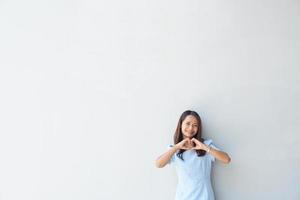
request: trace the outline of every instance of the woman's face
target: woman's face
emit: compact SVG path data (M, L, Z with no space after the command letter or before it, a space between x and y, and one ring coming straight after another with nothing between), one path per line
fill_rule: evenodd
M183 137L186 138L192 138L195 134L196 136L196 134L198 130L198 125L199 127L197 119L192 115L188 115L183 121L181 126L181 130L183 134Z

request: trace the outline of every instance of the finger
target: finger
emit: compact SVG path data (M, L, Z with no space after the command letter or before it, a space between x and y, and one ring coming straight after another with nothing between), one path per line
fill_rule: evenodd
M185 144L190 144L191 140L188 138L185 139Z
M180 142L182 146L185 146L186 142L184 139L182 142Z
M191 140L188 138L186 138L185 144L190 144Z
M195 144L199 144L199 141L197 139L193 138L192 140Z
M186 141L186 139L183 139L180 143L184 144Z

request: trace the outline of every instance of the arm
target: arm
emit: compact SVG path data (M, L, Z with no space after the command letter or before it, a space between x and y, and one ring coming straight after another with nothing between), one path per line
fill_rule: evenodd
M156 167L161 168L165 166L170 160L175 153L180 149L187 149L191 148L186 146L186 145L191 142L189 138L187 138L183 140L175 145L165 153L161 155L161 156L156 159Z
M173 155L177 152L178 148L175 144L172 148L171 148L166 152L160 156L156 159L156 167L161 168L163 168L170 160Z
M205 145L207 147L204 150L208 153L215 157L218 160L225 164L228 164L231 160L231 159L227 153L222 151L217 150L209 146Z

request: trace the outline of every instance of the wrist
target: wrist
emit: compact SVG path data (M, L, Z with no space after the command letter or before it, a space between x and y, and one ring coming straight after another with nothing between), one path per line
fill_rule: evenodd
M208 153L210 153L211 149L210 145L209 147L208 145L206 151Z
M181 148L177 145L172 146L176 149L174 150L179 150Z

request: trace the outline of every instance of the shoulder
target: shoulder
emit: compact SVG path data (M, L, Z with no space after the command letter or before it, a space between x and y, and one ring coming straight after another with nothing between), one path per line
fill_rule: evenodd
M206 145L211 147L217 150L219 150L221 149L217 146L215 144L212 139L205 139L204 141L204 145L205 143Z
M209 145L210 145L214 142L213 141L212 139L205 139L204 142L204 144Z

